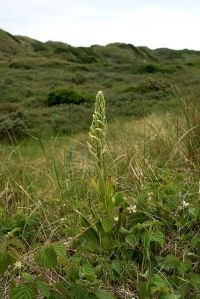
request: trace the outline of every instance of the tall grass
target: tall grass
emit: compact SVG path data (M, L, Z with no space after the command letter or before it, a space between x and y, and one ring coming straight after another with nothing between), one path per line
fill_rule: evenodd
M112 298L196 298L200 295L199 280L200 233L199 228L200 215L199 174L199 108L198 104L186 99L182 100L182 111L175 113L151 114L139 120L119 120L107 125L105 111L105 100L103 94L98 92L89 136L85 134L76 135L75 138L57 137L47 140L35 138L16 143L1 143L0 186L0 286L2 298L69 298L84 299L93 298L97 299ZM89 150L85 141L88 138Z

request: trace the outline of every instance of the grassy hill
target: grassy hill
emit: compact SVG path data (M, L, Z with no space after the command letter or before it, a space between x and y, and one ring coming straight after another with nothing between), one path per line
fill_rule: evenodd
M50 133L69 133L87 129L90 122L94 99L96 91L102 89L108 99L107 112L109 120L120 117L139 117L161 109L173 109L177 104L177 97L184 96L191 91L198 95L200 91L199 85L200 71L200 52L188 50L177 51L168 49L160 49L152 50L146 47L136 47L130 44L117 43L109 44L105 47L96 45L89 47L73 47L67 44L49 41L45 43L24 36L14 36L0 29L0 109L3 113L1 120L0 135L5 136L9 132L19 136L29 133L39 134L43 132ZM81 101L73 100L71 93L77 93ZM12 124L16 119L17 128ZM51 100L49 104L49 93Z

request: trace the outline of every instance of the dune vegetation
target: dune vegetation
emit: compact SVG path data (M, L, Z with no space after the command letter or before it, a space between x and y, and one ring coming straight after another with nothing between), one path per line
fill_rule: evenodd
M175 299L200 298L200 107L199 94L200 52L186 50L178 51L167 49L151 50L147 48L115 43L104 47L95 45L89 48L74 48L66 44L55 42L42 43L26 37L13 36L1 29L0 42L0 134L0 298L19 299L47 298L52 299L122 299L144 298Z

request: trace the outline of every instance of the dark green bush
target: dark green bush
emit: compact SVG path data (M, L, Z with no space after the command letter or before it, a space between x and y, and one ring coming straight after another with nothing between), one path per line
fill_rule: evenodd
M153 64L148 64L143 67L143 71L149 73L154 73L158 71L159 71L159 69L157 65Z
M75 57L77 62L82 63L90 63L97 62L98 58L98 56L94 53L92 49L88 48L81 47L77 48L71 47L71 53L73 53L74 57Z
M47 48L45 44L39 41L35 40L32 42L32 46L35 52L38 52L47 50Z
M58 89L49 93L48 96L47 100L48 106L53 106L61 104L74 104L78 105L82 103L88 102L89 98L87 96L83 95L80 94L72 90L66 89Z
M175 68L173 66L165 64L158 64L149 63L144 65L139 68L139 73L158 73L156 72L165 73L171 73L175 72Z

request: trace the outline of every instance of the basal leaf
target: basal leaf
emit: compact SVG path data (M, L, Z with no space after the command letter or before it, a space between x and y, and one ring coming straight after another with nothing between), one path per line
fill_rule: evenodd
M165 239L164 234L160 231L154 231L151 235L150 240L156 242L157 242L162 246L164 246Z
M112 229L114 224L114 219L110 217L105 219L102 221L102 226L103 230L107 233L111 232Z
M138 239L135 234L130 234L128 235L127 235L125 239L126 241L126 242L130 243L133 248L137 245L138 241Z
M14 288L10 291L9 298L12 299L35 299L36 297L35 291L33 287L27 284L23 284L21 285L20 285Z
M123 265L121 261L119 260L113 260L112 263L112 269L121 277L123 274Z
M50 290L48 285L47 283L43 281L41 277L37 277L35 282L38 289L41 295L46 298L49 298L50 294Z
M7 270L8 266L12 264L15 260L15 258L7 252L3 253L5 254L0 255L0 274L2 274Z
M124 206L125 203L124 196L122 193L117 193L119 194L116 194L114 198L115 200L115 205L116 207L120 207Z
M81 277L89 281L94 281L96 280L96 276L95 269L91 266L87 264L85 265L83 265L80 270L79 273L80 277Z
M161 289L166 287L167 286L167 282L166 282L165 278L157 274L153 274L155 275L152 275L151 279L151 283L155 285L157 288L157 289Z
M53 247L50 246L46 248L40 248L37 253L35 259L36 262L41 266L48 268L52 268L56 266L57 264L57 257Z
M51 245L55 251L57 256L61 258L61 259L65 259L67 258L66 249L65 245L64 244L59 242L56 242Z
M80 284L74 284L71 289L71 294L74 299L89 299L90 297L89 293L88 292L87 287Z
M163 267L165 270L176 269L178 266L180 262L178 258L175 256L171 254L168 255L164 258L163 263L164 264Z

